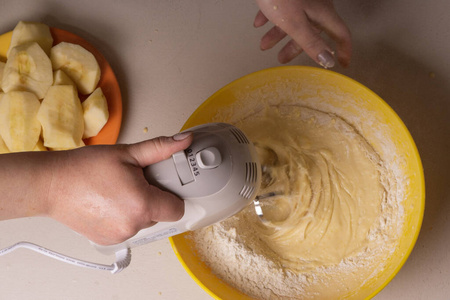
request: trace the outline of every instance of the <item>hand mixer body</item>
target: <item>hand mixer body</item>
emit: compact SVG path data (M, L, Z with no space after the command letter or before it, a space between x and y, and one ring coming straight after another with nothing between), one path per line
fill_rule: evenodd
M116 252L122 249L138 246L187 231L204 227L223 220L237 213L253 201L260 187L261 179L261 167L254 147L241 130L229 124L223 123L211 123L194 127L188 130L193 132L193 141L190 147L183 151L175 153L171 158L149 166L144 169L144 174L149 183L162 189L173 193L183 199L185 204L185 215L177 222L160 222L151 227L139 231L136 235L124 242L116 245L106 246L95 245L99 251L108 254Z

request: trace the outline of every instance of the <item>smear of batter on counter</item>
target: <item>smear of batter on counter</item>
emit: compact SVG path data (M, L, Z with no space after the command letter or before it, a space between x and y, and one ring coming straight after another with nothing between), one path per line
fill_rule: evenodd
M384 267L385 259L394 248L398 232L392 229L388 224L395 224L399 216L395 198L390 191L391 176L379 156L366 140L348 123L338 116L306 107L293 105L280 105L268 107L235 123L255 143L262 165L270 166L263 179L261 194L280 190L284 194L262 202L265 218L270 222L262 224L251 206L238 214L222 222L192 233L199 255L217 276L250 296L260 299L336 299L345 296L367 281L375 277Z

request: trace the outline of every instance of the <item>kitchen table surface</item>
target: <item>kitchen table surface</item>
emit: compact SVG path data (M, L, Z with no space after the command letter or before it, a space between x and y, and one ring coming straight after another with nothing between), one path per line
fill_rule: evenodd
M95 0L60 1L40 0L3 0L0 4L0 32L11 31L19 20L38 21L75 33L94 45L108 60L118 78L123 98L123 121L118 143L131 143L162 135L171 135L178 132L191 113L214 92L235 79L258 70L278 66L277 53L281 46L262 52L259 47L260 39L270 25L256 30L252 25L258 9L253 0L186 0L182 1L164 0ZM426 208L422 229L416 245L405 265L387 286L374 299L450 299L450 154L450 17L450 1L393 0L389 1L335 0L336 9L351 29L353 40L353 60L347 69L339 67L332 69L362 83L382 97L400 116L412 134L422 158L426 182ZM120 274L113 275L108 272L79 268L21 249L0 258L0 299L212 299L209 295L190 278L172 251L170 242L166 239L133 249L132 264ZM22 241L29 241L78 258L110 264L115 258L98 253L87 240L55 221L45 218L31 218L0 222L0 248ZM290 65L315 65L306 55L300 55Z

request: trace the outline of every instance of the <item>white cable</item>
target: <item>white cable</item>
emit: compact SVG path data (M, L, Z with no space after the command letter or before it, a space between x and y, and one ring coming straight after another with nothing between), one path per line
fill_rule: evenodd
M0 250L0 256L7 254L17 249L21 248L25 248L39 253L60 261L81 267L89 268L99 270L104 270L109 271L114 274L118 273L129 265L131 261L131 252L130 247L116 252L116 260L114 264L108 265L93 263L85 261L70 257L48 249L32 243L26 242L20 242L6 248Z

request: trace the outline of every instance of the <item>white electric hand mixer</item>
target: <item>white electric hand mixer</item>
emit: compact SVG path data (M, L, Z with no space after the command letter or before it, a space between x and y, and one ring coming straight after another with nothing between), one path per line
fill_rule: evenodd
M262 218L262 211L256 196L261 184L261 168L254 145L250 142L242 131L232 125L224 123L211 123L194 127L188 130L193 132L193 142L186 150L175 153L169 159L150 165L144 169L144 175L149 183L178 196L185 201L185 215L177 222L160 222L151 227L141 230L134 236L122 243L109 246L102 246L94 244L99 251L105 254L116 253L116 262L112 265L104 265L87 262L72 258L28 242L21 242L0 251L0 255L8 253L18 248L27 248L68 263L85 267L110 271L116 273L129 265L131 259L130 248L142 245L187 231L201 228L223 220L239 212L254 200L256 213Z

